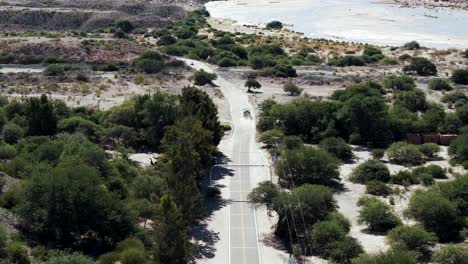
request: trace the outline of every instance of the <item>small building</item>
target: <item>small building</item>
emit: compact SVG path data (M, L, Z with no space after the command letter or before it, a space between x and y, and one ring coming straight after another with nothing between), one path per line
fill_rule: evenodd
M418 145L428 143L433 143L446 146L449 146L452 141L457 138L457 135L453 134L443 134L436 132L432 133L412 134L414 133L407 134L407 141L409 144L413 144Z

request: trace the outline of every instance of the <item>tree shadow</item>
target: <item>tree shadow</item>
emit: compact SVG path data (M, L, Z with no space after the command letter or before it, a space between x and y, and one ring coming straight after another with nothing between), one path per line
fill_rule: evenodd
M275 236L274 232L271 232L267 234L262 234L259 238L259 240L265 244L266 246L271 247L277 250L282 250L280 251L288 252L288 246L280 239Z
M201 259L206 258L210 259L214 257L216 249L215 245L219 240L219 234L213 231L208 229L208 226L206 222L203 222L198 225L194 227L192 231L193 235L193 239L196 240L193 255L193 259Z

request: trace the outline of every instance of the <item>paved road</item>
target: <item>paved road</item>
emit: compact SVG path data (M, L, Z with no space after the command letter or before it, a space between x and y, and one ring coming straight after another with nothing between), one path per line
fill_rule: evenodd
M235 264L239 263L246 264L260 264L259 248L258 243L258 235L255 211L247 201L247 195L252 191L251 166L235 166L235 172L233 176L230 180L230 198L232 202L229 206L230 214L230 263ZM251 164L250 159L250 146L251 136L248 131L241 126L234 133L234 140L233 163L242 164ZM245 120L248 122L253 120Z
M218 72L218 78L215 82L220 88L229 104L233 130L231 136L222 140L219 147L230 160L227 166L232 169L233 175L217 181L221 185L228 185L221 189L222 197L231 202L214 214L210 227L217 231L220 239L216 246L216 251L212 258L198 261L199 263L232 264L262 264L260 251L256 212L246 200L253 187L252 171L256 173L255 177L265 176L258 174L258 169L247 165L262 165L263 162L259 162L259 155L255 140L256 130L254 109L249 102L248 96L243 90L243 84L235 84L224 79ZM210 66L201 62L185 59L184 60L195 69L202 69L208 72L214 72ZM251 109L251 116L244 117L244 109Z

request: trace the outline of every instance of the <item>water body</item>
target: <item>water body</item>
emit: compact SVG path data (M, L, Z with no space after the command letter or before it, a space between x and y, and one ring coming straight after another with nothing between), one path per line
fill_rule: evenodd
M369 0L231 0L210 2L205 5L212 17L233 19L243 24L265 24L275 19L291 25L291 29L299 32L303 32L307 37L320 38L384 45L398 46L410 41L415 40L428 47L444 49L449 48L468 48L468 11L448 8L402 7L398 5L381 3Z

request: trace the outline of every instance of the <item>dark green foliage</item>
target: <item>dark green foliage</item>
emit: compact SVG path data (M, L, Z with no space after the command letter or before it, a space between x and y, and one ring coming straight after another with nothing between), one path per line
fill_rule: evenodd
M120 20L119 22L118 20L116 27L126 33L131 33L134 29L135 28L134 26L130 21L126 20Z
M421 47L419 43L415 41L410 41L412 42L405 43L403 46L404 49L411 50L416 50L421 48Z
M288 83L283 86L283 91L287 93L291 96L298 96L302 93L303 89L298 87L297 85L291 82Z
M406 214L420 222L428 231L433 232L438 236L441 241L449 241L458 238L458 234L461 228L461 217L458 208L451 201L435 190L431 190L427 191L419 191L412 195Z
M217 76L216 74L207 72L202 69L203 70L196 71L193 76L193 77L195 84L196 85L203 86L207 84L209 84L213 85L212 81L216 80Z
M12 159L17 155L17 151L16 151L15 147L12 146L7 144L3 144L1 145L0 146L0 160L8 160Z
M411 63L403 68L403 72L408 73L413 73L417 74L421 76L432 76L437 74L437 69L436 65L427 59L422 57L415 57L411 59Z
M415 90L406 91L402 91L396 94L396 97L394 103L395 105L404 107L413 112L422 111L426 110L428 105L428 103L426 100L426 96L424 92L418 89L413 89Z
M316 223L327 218L330 213L336 209L336 203L333 198L333 192L328 188L323 186L306 184L302 186L295 188L290 192L281 192L273 201L273 208L278 214L278 222L276 226L276 234L285 241L289 241L289 237L287 221L292 222L290 206L292 208L297 208L301 207L301 210L293 210L292 212L294 219L304 219L308 229L309 228ZM297 229L300 236L305 236L305 230L301 229ZM296 236L293 230L293 238L297 237Z
M293 77L297 77L297 75L296 71L291 65L283 64L278 64L274 66L272 70L272 75L276 77L284 78Z
M324 149L336 157L343 161L347 161L353 158L353 154L351 146L348 145L343 139L339 138L334 138L330 137L325 139L320 142L320 147Z
M340 67L355 66L364 66L366 65L366 61L360 56L351 56L347 55L347 56L331 59L328 64Z
M442 90L446 91L454 89L453 88L447 79L441 78L434 78L429 81L428 88L432 90Z
M270 181L266 181L258 184L258 186L252 190L252 191L248 196L249 201L257 205L263 205L267 207L268 210L272 207L274 199L276 199L280 193L277 187Z
M164 67L164 57L157 52L153 51L147 51L143 53L136 59L135 59L133 63L136 68L137 69L148 74L151 74L160 72Z
M26 116L28 120L28 134L32 136L47 135L53 135L56 133L57 125L57 115L55 111L56 110L52 102L49 101L46 95L43 95L39 98L28 98L26 105Z
M449 152L450 154L456 161L461 162L468 160L468 133L462 133L462 134L458 136L455 140L453 140L449 148Z
M267 29L276 29L278 30L283 28L283 26L282 22L278 21L272 21L266 24L266 26Z
M385 183L381 181L368 181L366 185L366 193L369 194L379 196L383 196L385 197L391 194L392 194L392 189Z
M352 263L355 264L418 264L417 258L417 254L413 252L401 250L398 250L390 250L390 251L373 254L362 254L357 258L353 259Z
M468 249L465 245L457 244L451 244L443 246L433 254L432 261L439 264L467 264L468 262Z
M468 104L461 106L457 108L456 112L459 118L464 124L468 124Z
M248 79L245 84L244 86L247 88L248 88L248 92L251 92L251 89L260 89L262 87L260 83L255 79Z
M158 263L176 264L183 263L187 263L191 255L191 246L188 241L187 232L182 216L181 212L174 201L170 196L165 195L161 199L158 212L158 227L155 233L156 239L159 243L155 245L154 254Z
M440 146L434 143L426 143L418 146L420 151L427 157L429 158L433 158L436 157L438 152L440 152Z
M365 162L359 165L353 172L350 180L354 182L365 184L370 181L375 181L388 182L390 179L390 173L386 165L378 160L373 159Z
M157 43L158 45L165 46L175 44L177 42L176 38L175 38L171 35L165 35L161 36Z
M428 255L432 246L434 246L438 239L434 233L428 232L424 229L421 225L409 226L402 225L391 230L388 234L387 238L392 248L399 249L406 249L412 251L417 251L424 255Z
M421 152L417 146L408 144L404 142L398 142L394 143L388 148L387 153L390 161L397 164L406 165L420 165L423 161L423 156Z
M442 98L442 102L453 104L457 104L462 105L466 104L468 102L468 98L463 92L459 91L455 91L450 93L445 94Z
M371 152L372 157L375 159L379 160L383 158L385 154L385 149L373 149Z
M407 186L420 183L420 179L414 174L410 171L406 170L401 170L403 171L399 171L395 176L394 174L391 178L391 182L395 184L404 185L402 186Z
M15 144L22 138L24 134L24 130L19 126L13 123L9 123L4 126L2 133L3 140L8 144Z
M96 252L105 249L124 238L133 230L133 220L129 209L122 201L115 199L114 195L100 185L99 172L94 168L89 166L77 159L69 159L62 162L55 168L48 172L36 175L26 184L24 202L20 204L18 212L22 219L23 226L40 241L50 243L59 248L76 248L87 251ZM92 237L84 235L92 231L96 235Z
M451 80L455 83L457 84L468 85L468 69L457 69L452 72Z
M358 204L362 207L359 212L358 223L367 225L369 231L374 232L386 232L400 225L401 221L398 217L386 203L379 199L374 197L367 197L365 196L360 199Z
M336 242L331 245L330 258L334 261L338 263L343 263L348 264L352 263L352 259L358 256L364 252L364 251L360 243L353 237L348 236L341 240Z
M322 185L333 186L339 179L338 164L338 160L324 150L311 147L304 147L284 151L281 156L281 160L277 162L276 167L277 172L283 185L288 186L293 186L293 183L298 186L305 184L318 184Z
M69 253L71 254L65 253L58 253L60 254L56 254L48 259L44 264L94 264L95 262L90 258L81 254L77 253Z
M50 76L60 76L64 75L65 71L63 66L56 64L52 64L48 66L47 67L44 72L45 75Z
M114 32L114 36L115 38L124 39L128 37L127 33L120 28L117 28Z
M417 87L416 86L416 85L413 78L403 75L398 76L396 75L392 75L385 77L383 80L383 85L385 89L396 91L404 91L411 90Z
M203 127L212 133L212 140L213 145L218 145L224 133L223 133L221 125L218 119L218 109L207 93L198 89L194 87L186 87L182 89L182 94L180 98L180 103L178 111L179 115L184 117L191 116L201 121Z

